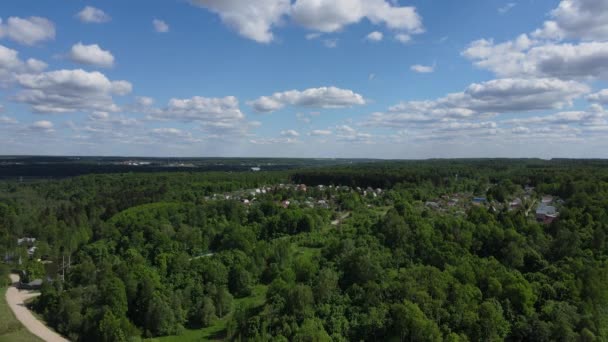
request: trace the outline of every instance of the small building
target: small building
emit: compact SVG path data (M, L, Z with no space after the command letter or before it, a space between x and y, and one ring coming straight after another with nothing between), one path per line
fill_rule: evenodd
M542 203L538 206L538 207L536 211L536 218L538 222L541 222L545 224L549 224L553 222L557 217L558 213L555 207Z
M17 244L19 245L26 244L34 244L36 242L36 238L24 237L25 238L20 238L17 240Z
M547 195L545 196L543 196L541 202L544 204L551 204L553 201L553 196Z
M281 202L281 206L284 208L288 208L290 204L290 201L289 200L285 200Z
M256 172L260 172L261 170L261 168L259 167L253 167L252 166L251 171Z

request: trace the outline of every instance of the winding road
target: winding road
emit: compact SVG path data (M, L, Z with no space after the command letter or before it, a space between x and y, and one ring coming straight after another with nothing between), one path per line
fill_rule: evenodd
M18 320L22 323L25 328L35 335L47 342L69 342L69 341L49 328L36 318L25 305L25 301L41 294L39 292L35 292L23 290L19 290L17 286L20 280L19 276L15 274L11 274L10 277L13 284L7 289L6 298L8 304Z

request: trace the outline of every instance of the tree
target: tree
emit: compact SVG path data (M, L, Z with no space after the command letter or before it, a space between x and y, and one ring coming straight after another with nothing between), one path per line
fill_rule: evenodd
M400 304L393 304L390 311L392 331L394 335L398 337L400 341L442 341L442 335L436 323L431 320L429 320L416 304L407 300Z
M481 341L488 342L503 341L509 331L509 323L504 317L502 308L499 302L493 299L491 299L482 303L479 309L479 333L478 340Z

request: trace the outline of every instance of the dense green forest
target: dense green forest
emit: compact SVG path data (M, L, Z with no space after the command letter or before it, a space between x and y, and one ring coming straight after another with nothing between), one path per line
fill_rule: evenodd
M12 269L26 269L29 278L42 277L45 281L35 307L49 325L73 341L123 341L174 336L196 340L329 341L608 341L608 213L608 163L601 161L541 160L439 160L412 162L382 162L269 172L199 172L94 174L59 180L28 181L8 180L0 182L0 255L5 256L0 274ZM537 206L552 200L560 215L551 222L538 222L534 212ZM35 237L37 242L18 245L18 238ZM33 243L36 249L30 258L27 252Z

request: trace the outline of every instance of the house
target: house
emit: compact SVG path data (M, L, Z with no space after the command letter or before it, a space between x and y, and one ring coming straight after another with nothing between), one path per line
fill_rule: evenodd
M545 196L543 196L541 202L544 204L551 204L553 201L553 196L547 195Z
M545 224L549 224L553 222L557 217L558 213L555 207L553 206L548 205L544 203L541 203L538 207L536 211L536 218L538 222L541 222Z
M19 238L17 241L18 245L27 244L32 244L36 242L36 238L33 238L25 237L23 238Z

